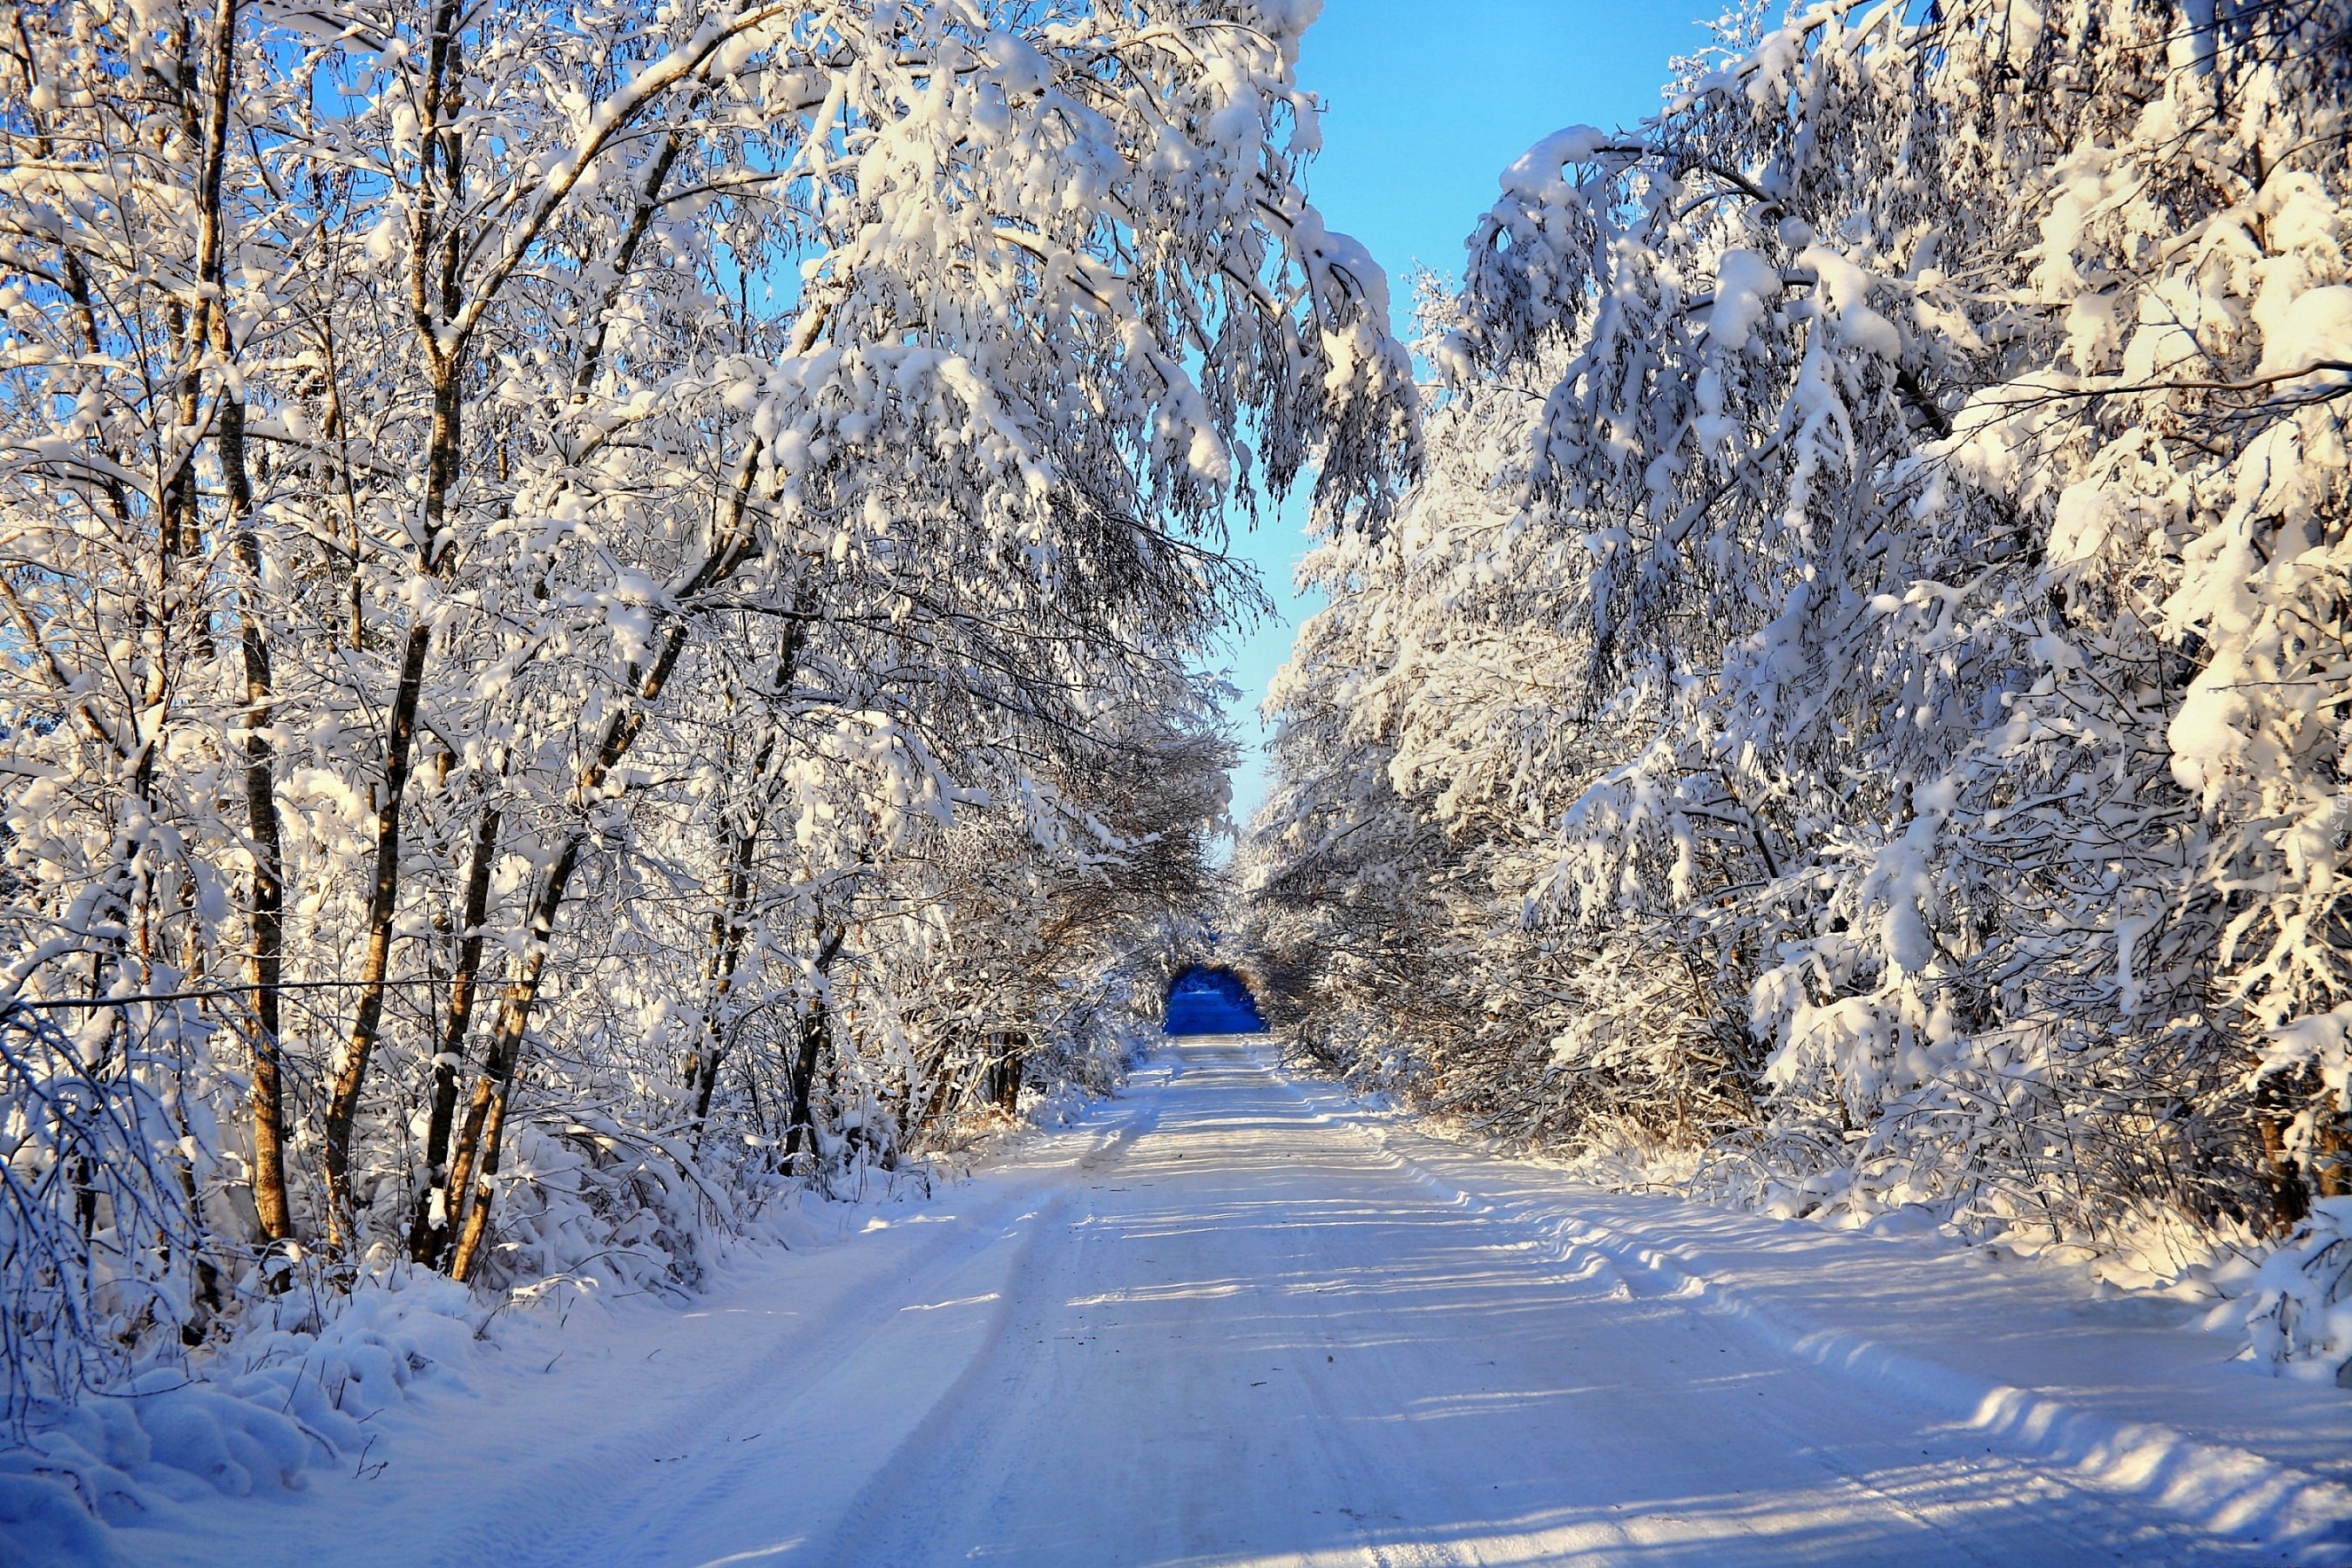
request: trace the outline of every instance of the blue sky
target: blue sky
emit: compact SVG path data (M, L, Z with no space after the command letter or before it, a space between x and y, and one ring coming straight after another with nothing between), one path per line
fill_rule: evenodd
M1458 276L1463 238L1496 196L1499 172L1541 137L1570 124L1629 124L1656 109L1668 76L1667 60L1709 41L1702 22L1721 14L1719 0L1328 0L1304 40L1298 77L1326 101L1323 150L1309 172L1309 190L1330 226L1354 236L1388 269L1399 309L1410 306L1406 279L1417 264ZM1234 819L1244 823L1265 794L1257 706L1287 652L1297 624L1316 607L1291 593L1292 571L1305 549L1303 497L1295 497L1278 518L1235 540L1236 550L1255 561L1285 616L1232 651L1227 662L1241 694L1234 716L1244 750L1234 777Z

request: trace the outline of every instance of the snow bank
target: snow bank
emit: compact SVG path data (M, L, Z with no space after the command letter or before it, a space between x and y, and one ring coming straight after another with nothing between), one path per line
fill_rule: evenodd
M437 1276L404 1273L373 1280L348 1298L294 1289L253 1310L247 1333L186 1363L150 1365L122 1384L70 1405L36 1401L22 1444L0 1452L0 1556L27 1564L111 1563L118 1557L102 1525L149 1521L208 1491L234 1497L304 1489L311 1468L364 1463L374 1440L365 1424L403 1399L418 1378L463 1365L486 1308L463 1287Z
M2281 1548L2305 1565L2352 1563L2352 1547L2344 1538L2344 1521L2352 1515L2352 1490L2245 1449L2200 1439L2158 1422L2126 1420L1930 1359L1878 1336L1792 1321L1748 1300L1735 1285L1681 1271L1664 1252L1588 1220L1532 1211L1512 1216L1544 1228L1566 1253L1598 1253L1626 1271L1647 1276L1654 1288L1729 1320L1778 1353L1812 1363L1858 1384L1884 1386L2026 1454L2063 1464L2087 1484L2137 1499L2217 1535Z
M2246 1231L2229 1237L2157 1206L2117 1220L2106 1246L2095 1248L2053 1237L2046 1222L2021 1206L1972 1204L1919 1184L1902 1160L1846 1164L1824 1150L1811 1163L1784 1141L1768 1152L1727 1142L1700 1154L1633 1136L1607 1136L1561 1166L1575 1178L1613 1192L1664 1192L1741 1211L1879 1237L1937 1236L2065 1268L2102 1290L2210 1306L2199 1325L2207 1331L2245 1337L2249 1365L2285 1377L2352 1387L2352 1198L2320 1199L2291 1237L2273 1246Z
M1406 1112L1368 1113L1359 1101L1340 1111L1409 1176L1447 1203L1519 1229L1562 1265L1601 1267L1633 1295L1672 1300L1722 1318L1780 1355L1812 1364L1860 1386L1881 1388L1969 1427L2015 1452L2063 1465L2082 1484L2136 1500L2217 1535L2284 1552L2297 1564L2352 1563L2352 1489L2251 1450L2157 1420L2129 1419L1941 1359L1906 1342L1907 1325L1896 1315L1865 1329L1806 1321L1780 1301L1768 1305L1735 1268L1595 1217L1567 1194L1505 1195L1463 1184L1412 1146L1437 1131ZM2341 1343L2351 1328L2352 1200L2330 1200L2259 1275L2257 1318L2267 1312L2279 1345L2272 1364L2289 1369L2326 1367L2311 1347ZM1620 1140L1602 1157L1576 1163L1572 1180L1603 1179L1611 1188L1684 1194L1688 1180L1663 1182L1665 1169L1644 1164L1642 1142ZM1959 1235L1916 1205L1886 1211L1897 1223L1860 1226L1881 1236ZM2226 1301L2216 1312L2234 1322L2244 1303ZM1448 1152L1464 1144L1440 1135L1433 1148ZM1819 1194L1802 1217L1822 1218Z

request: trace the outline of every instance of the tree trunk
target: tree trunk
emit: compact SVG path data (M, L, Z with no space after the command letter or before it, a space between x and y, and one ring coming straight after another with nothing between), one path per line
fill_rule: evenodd
M331 1245L341 1249L352 1244L355 1219L350 1183L351 1149L356 1115L373 1049L379 1037L400 879L399 857L402 808L410 770L414 734L431 629L422 621L408 633L400 678L388 717L383 800L379 808L373 873L368 917L368 937L352 1031L333 1083L325 1121L324 1152L329 1199L329 1237Z
M814 1163L816 1150L813 1117L814 1088L822 1051L829 1032L829 1009L821 996L814 1001L799 1026L796 1052L790 1076L791 1096L784 1146L787 1171L793 1170L799 1155L806 1149Z
M478 1081L445 1193L445 1209L455 1224L455 1205L473 1183L450 1268L451 1278L465 1281L473 1269L486 1229L492 1192L487 1179L498 1170L503 1128L529 1019L541 981L560 906L589 839L587 815L662 695L686 646L689 625L681 612L672 620L650 668L631 668L624 683L636 697L608 719L600 743L573 787L573 806L579 815L530 901L523 958L510 980L482 1076ZM710 551L694 571L671 585L673 600L684 601L730 576L748 553L747 507L762 443L754 437L738 467L727 517L713 534Z
M434 574L463 459L463 384L469 347L465 332L444 332L459 308L463 228L456 217L463 194L462 132L446 122L459 105L463 51L456 0L437 0L430 35L419 132L425 168L412 217L413 244L409 272L410 308L431 373L432 413L414 570L422 576ZM341 1249L355 1241L349 1166L353 1129L372 1052L379 1037L400 879L399 855L402 813L432 627L422 619L411 627L387 720L383 803L379 810L366 948L352 1027L330 1099L324 1138L331 1244ZM436 222L443 229L429 275L425 238ZM436 190L431 166L437 156L444 190Z
M216 417L220 461L226 482L230 518L240 575L240 637L246 688L244 786L253 860L248 897L252 947L249 965L255 1021L249 1103L254 1156L253 1192L263 1240L284 1241L293 1235L285 1173L280 989L284 936L284 877L281 826L275 796L275 748L269 737L273 678L266 625L259 604L264 563L251 516L252 499L246 467L243 402L225 398Z
M2316 1181L2322 1196L2332 1198L2352 1194L2352 1138L2348 1136L2339 1096L2338 1107L2322 1115L2318 1144L2318 1155L2315 1162Z
M750 883L750 867L756 841L756 811L752 824L729 831L728 879L720 908L711 917L709 957L706 965L707 1000L700 1018L698 1048L688 1059L686 1078L693 1095L691 1147L699 1152L724 1051L722 1010L731 988L746 935L743 918ZM762 776L772 746L762 745L752 776Z
M367 929L368 938L352 1033L334 1081L325 1121L324 1154L329 1193L329 1238L339 1249L351 1244L350 1152L355 1118L373 1047L379 1037L400 881L399 854L404 793L411 773L414 740L432 632L429 623L420 621L408 630L399 678L387 717L383 802L379 811ZM454 357L436 367L423 510L424 535L415 567L423 575L434 572L436 549L446 524L448 500L457 479L462 435L461 371Z
M520 1060L522 1044L550 951L556 916L586 841L585 832L574 831L539 887L529 914L529 942L520 966L509 984L481 1078L478 1079L457 1156L453 1163L444 1212L459 1226L459 1238L450 1268L451 1278L463 1281L470 1276L485 1233L492 1195L488 1179L499 1170L503 1128ZM461 1223L457 1220L451 1200L465 1192L468 1175L475 1176L472 1197Z
M694 1093L693 1147L698 1153L723 1053L721 1009L733 984L748 933L745 924L758 831L770 802L763 788L745 823L729 831L728 883L721 907L712 916L709 957L706 976L709 990L701 1022L698 1051L689 1058L686 1078ZM777 668L769 689L772 702L789 699L805 636L803 622L787 620ZM764 784L782 728L772 712L749 774Z
M2289 1148L2286 1135L2302 1104L2307 1103L2317 1085L2315 1076L2307 1066L2296 1073L2273 1073L2263 1078L2255 1089L2253 1113L2262 1149L2267 1189L2269 1229L2274 1234L2284 1235L2310 1213L2312 1188L2303 1166Z
M992 1055L989 1081L991 1103L1009 1115L1017 1113L1019 1094L1024 1081L1024 1055L1028 1037L1021 1031L1003 1031L995 1037L997 1050Z
M814 1159L815 1148L813 1105L816 1071L830 1032L830 1008L821 986L846 937L846 927L836 927L829 936L822 937L814 968L821 987L801 1022L790 1079L791 1096L785 1138L786 1168L790 1171L796 1157L805 1149Z
M265 565L257 531L246 435L246 405L233 380L224 387L215 416L214 432L238 581L239 640L245 685L243 784L253 863L247 899L251 942L248 972L254 990L248 1110L253 1153L252 1189L261 1241L275 1244L293 1235L284 1164L285 1119L281 1052L281 995L284 931L284 876L281 824L274 792L276 751L268 736L274 688L267 621L261 600ZM238 0L218 0L210 46L204 147L199 186L199 278L206 291L201 304L203 337L224 366L233 363L236 350L219 291L225 273L222 191L229 110L234 87Z
M465 891L458 961L452 980L448 1014L440 1049L434 1063L434 1089L429 1115L426 1149L427 1180L415 1197L410 1229L410 1255L415 1261L429 1265L437 1262L448 1247L453 1217L446 1194L451 1136L466 1037L476 1001L480 961L485 943L488 885L499 838L500 814L495 805L485 807L475 839Z

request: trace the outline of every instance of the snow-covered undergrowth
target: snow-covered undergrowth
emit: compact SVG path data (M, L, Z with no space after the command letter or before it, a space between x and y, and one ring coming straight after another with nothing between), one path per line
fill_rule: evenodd
M2201 1327L2244 1332L2250 1318L2266 1311L2278 1291L2323 1292L2318 1266L2339 1201L2321 1199L2311 1220L2281 1243L2222 1234L2161 1207L2118 1218L2098 1247L2063 1238L2041 1215L1994 1213L1842 1160L1832 1148L1772 1146L1760 1135L1734 1136L1706 1146L1664 1137L1639 1122L1608 1120L1580 1129L1576 1139L1548 1143L1496 1138L1455 1113L1416 1113L1420 1098L1366 1088L1363 1077L1347 1078L1352 1099L1369 1110L1409 1114L1417 1131L1462 1147L1538 1162L1578 1183L1613 1193L1666 1194L1770 1217L1884 1237L1927 1237L2038 1261L2105 1289L2212 1306ZM2318 1353L2309 1330L2263 1363ZM2347 1289L2339 1268L2328 1276L2340 1294ZM2333 1371L2333 1363L2297 1375Z
M2317 1202L2309 1218L2267 1258L2255 1279L2251 1310L2247 1315L2255 1352L2263 1363L2295 1376L2352 1387L2352 1198L2333 1198Z
M473 1341L491 1309L464 1285L405 1269L345 1294L297 1288L243 1315L239 1336L195 1356L173 1357L68 1405L35 1399L22 1414L24 1440L0 1447L0 1536L15 1562L104 1563L117 1557L104 1525L131 1524L205 1490L240 1497L272 1489L302 1489L313 1468L364 1466L373 1442L365 1425L423 1376L462 1377Z
M2329 1203L2352 1194L2352 8L2338 0L2231 8L2117 0L1833 3L1734 18L1722 47L1684 63L1660 115L1625 132L1563 131L1505 171L1458 287L1423 282L1429 460L1390 527L1333 531L1305 570L1329 595L1276 684L1276 781L1244 852L1255 982L1273 1022L1350 1074L1512 1145L1578 1151L1623 1128L1705 1160L1693 1190L1771 1212L1858 1226L1947 1225L1969 1237L2091 1258L2119 1282L2234 1291L2273 1246L2259 1359L2335 1374Z

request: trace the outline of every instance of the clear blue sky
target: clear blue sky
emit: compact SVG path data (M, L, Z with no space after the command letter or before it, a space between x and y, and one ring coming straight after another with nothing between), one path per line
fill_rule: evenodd
M1329 0L1303 43L1298 77L1326 102L1322 152L1309 171L1309 190L1330 226L1357 237L1389 271L1402 333L1409 328L1407 279L1419 264L1458 277L1464 237L1497 195L1497 174L1539 138L1572 123L1611 127L1637 121L1659 106L1671 57L1691 52L1711 39L1700 23L1722 13L1722 0ZM1303 497L1295 497L1280 517L1234 543L1257 563L1284 616L1230 654L1230 673L1242 693L1234 716L1244 751L1234 778L1234 820L1244 824L1265 794L1257 705L1313 603L1292 595L1292 573L1305 548Z

